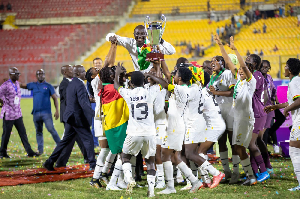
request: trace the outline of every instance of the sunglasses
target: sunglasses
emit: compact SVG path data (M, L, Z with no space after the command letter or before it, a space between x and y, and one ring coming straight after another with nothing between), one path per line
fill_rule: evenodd
M20 75L22 73L10 73L10 75Z

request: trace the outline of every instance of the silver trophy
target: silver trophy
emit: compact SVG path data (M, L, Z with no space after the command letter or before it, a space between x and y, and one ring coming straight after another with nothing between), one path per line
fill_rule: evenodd
M150 18L148 15L145 19L144 24L146 30L148 34L148 39L152 48L152 51L146 55L146 60L152 59L153 60L157 60L158 58L163 59L164 59L164 54L160 53L157 49L157 45L158 46L160 42L166 26L166 17L162 14L161 18L161 22L150 22Z

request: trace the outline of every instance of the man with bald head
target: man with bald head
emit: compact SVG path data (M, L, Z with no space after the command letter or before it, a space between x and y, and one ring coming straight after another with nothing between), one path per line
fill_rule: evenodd
M43 165L47 170L53 171L54 169L53 165L56 162L64 148L73 140L74 136L78 135L81 140L82 140L87 153L88 160L90 165L90 170L94 170L96 163L94 152L94 147L92 134L90 128L91 122L92 124L92 119L95 114L94 110L91 107L87 91L85 87L84 83L86 72L82 65L75 65L74 68L74 76L71 82L69 83L66 95L67 106L63 116L63 120L65 123L65 130L63 138L60 142L56 147L51 156L46 161Z
M38 154L33 151L28 141L28 139L23 121L20 103L21 94L20 85L18 81L19 79L20 73L17 68L14 67L9 69L9 80L5 81L0 87L0 98L3 103L3 105L0 116L3 120L3 131L1 143L0 154L0 158L10 158L7 152L7 147L13 126L14 125L18 132L21 139L23 145L29 157L38 156Z
M44 150L43 127L44 122L47 129L51 134L57 145L60 141L60 137L54 127L53 122L51 110L51 106L50 97L53 99L56 111L55 110L54 116L56 120L59 118L59 110L57 97L53 86L45 81L45 73L43 69L36 70L36 75L37 81L29 83L26 85L21 84L21 88L32 90L33 94L33 111L32 109L33 119L36 130L36 138L38 146L38 150L39 154L43 154Z

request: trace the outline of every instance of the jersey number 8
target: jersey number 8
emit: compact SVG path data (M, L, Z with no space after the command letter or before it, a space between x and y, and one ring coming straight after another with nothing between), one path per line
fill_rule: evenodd
M136 104L131 104L131 109L132 117L136 119L137 120L142 120L147 118L148 116L148 107L147 103L137 103L139 104L134 105ZM140 112L138 113L135 112L135 108L136 109L140 110Z

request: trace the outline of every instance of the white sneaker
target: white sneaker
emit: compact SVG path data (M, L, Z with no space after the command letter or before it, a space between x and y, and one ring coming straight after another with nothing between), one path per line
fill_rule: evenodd
M136 183L133 179L132 177L131 179L127 186L126 194L132 194L133 187L137 186L136 185Z
M163 181L157 181L155 188L157 189L161 189L165 187L165 182Z
M198 191L202 184L199 180L197 182L193 184L192 188L190 189L189 193L194 193Z
M289 189L287 190L292 191L300 191L300 184L299 186Z
M169 194L176 193L176 192L175 188L167 188L162 191L157 193L158 194Z
M192 184L190 182L188 183L186 183L188 184L179 190L181 191L186 190L190 190L192 188Z
M274 153L279 154L280 152L279 146L277 145L273 145L274 151Z
M126 189L127 187L127 183L126 185L125 181L120 181L122 182L118 182L117 186L122 189Z
M106 187L106 190L108 190L118 191L123 190L121 189L115 185L110 185L109 183Z

